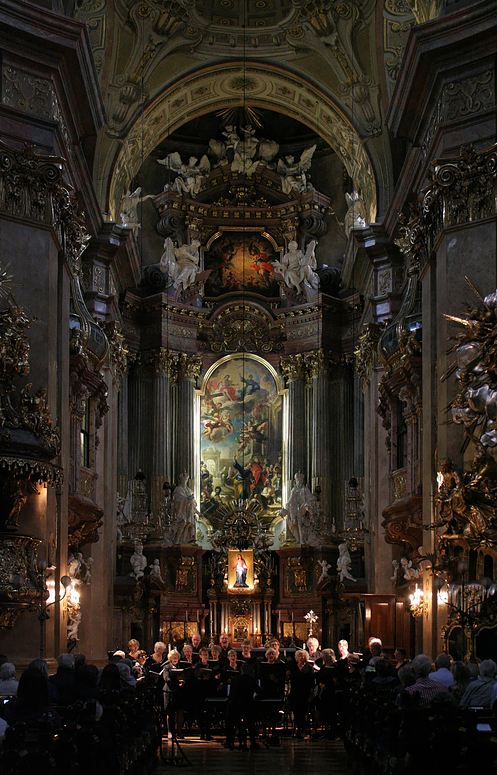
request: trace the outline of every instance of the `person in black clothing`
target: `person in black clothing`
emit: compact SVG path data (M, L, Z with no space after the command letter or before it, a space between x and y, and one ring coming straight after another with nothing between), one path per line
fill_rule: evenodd
M230 643L230 637L228 633L222 633L219 637L219 644L221 648L221 653L219 659L221 666L223 667L228 664L228 653L232 647Z
M282 710L285 685L286 668L284 663L276 660L276 651L270 647L265 653L266 661L261 663L259 667L260 671L261 701L260 707L264 736L269 738L271 744L278 745L279 741L276 734L276 728L278 723L280 710Z
M237 652L233 649L229 649L228 654L228 663L222 667L221 672L220 692L222 693L222 696L229 696L229 692L232 680L240 673L241 665L242 663L237 660Z
M70 705L76 700L75 691L75 681L74 658L71 654L65 653L58 656L58 668L56 674L49 677L49 682L55 686L59 705Z
M200 738L203 740L207 739L211 740L210 731L207 732L209 726L205 706L205 699L209 696L212 689L212 672L209 666L209 653L207 648L203 647L199 651L199 662L196 663L194 671L194 680L193 697L195 713L200 732Z
M226 716L226 747L233 751L234 747L235 732L238 727L239 742L241 750L247 750L246 742L248 733L252 749L260 748L255 738L255 698L258 693L258 687L254 675L253 665L246 663L241 666L241 674L232 681Z
M331 738L333 735L333 729L336 712L334 706L335 684L335 668L337 661L333 649L324 649L322 653L322 665L316 676L315 703L317 723L322 729L324 736Z
M307 717L310 703L314 687L314 680L313 669L308 663L309 658L307 651L299 650L295 654L295 661L290 668L290 689L289 698L290 708L293 714L294 720L294 736L300 739L304 739L304 731L307 725Z

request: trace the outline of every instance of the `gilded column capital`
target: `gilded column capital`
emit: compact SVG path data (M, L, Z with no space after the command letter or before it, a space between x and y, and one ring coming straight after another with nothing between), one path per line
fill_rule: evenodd
M143 359L144 365L150 369L156 376L162 376L171 377L171 372L175 371L178 353L172 353L166 349L161 347L154 350L149 351L143 355Z
M169 374L171 382L175 383L181 378L197 380L202 370L202 356L190 355L185 353L171 352L168 354L169 362Z
M367 323L364 327L359 336L359 344L354 352L355 360L355 367L358 374L362 379L364 387L368 386L370 382L375 354L377 350L377 344L385 327L385 323Z
M299 353L294 355L285 355L280 357L280 366L282 374L286 382L288 382L288 380L302 378L305 374L305 363L303 354Z
M316 377L328 375L330 365L330 361L328 356L322 348L318 350L309 352L304 355L306 371L306 376L309 381Z

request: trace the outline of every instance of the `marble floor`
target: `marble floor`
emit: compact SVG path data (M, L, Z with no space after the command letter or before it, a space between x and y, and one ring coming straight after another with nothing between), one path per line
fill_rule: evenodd
M190 765L182 759L180 752L175 747L173 763L180 769L184 764L186 769L202 775L218 775L229 772L230 775L245 775L270 773L270 775L343 775L349 775L351 770L347 768L347 759L342 742L338 740L310 739L299 740L282 737L280 747L267 747L259 741L260 749L244 751L238 749L238 744L233 752L222 747L223 738L219 737L212 742L201 741L197 735L180 742L182 750L191 763ZM171 762L171 744L164 738L163 745L163 756ZM172 767L161 762L158 772L162 774L171 771Z

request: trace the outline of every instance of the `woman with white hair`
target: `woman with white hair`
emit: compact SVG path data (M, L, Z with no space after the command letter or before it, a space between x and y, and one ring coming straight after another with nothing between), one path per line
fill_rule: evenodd
M0 697L15 696L17 695L18 686L18 682L15 678L16 669L12 663L6 662L0 666Z

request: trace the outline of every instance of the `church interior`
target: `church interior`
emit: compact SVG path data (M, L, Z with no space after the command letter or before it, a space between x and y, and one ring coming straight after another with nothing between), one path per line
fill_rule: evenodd
M479 662L497 655L497 273L496 0L0 0L0 649L19 670L38 655L52 665L60 653L83 654L97 666L133 638L150 654L157 640L179 648L197 632L214 644L225 633L237 648L247 639L262 650L274 636L285 646L300 647L311 634L334 651L342 638L359 654L378 636L388 659L401 646L409 656L448 653L453 660Z

